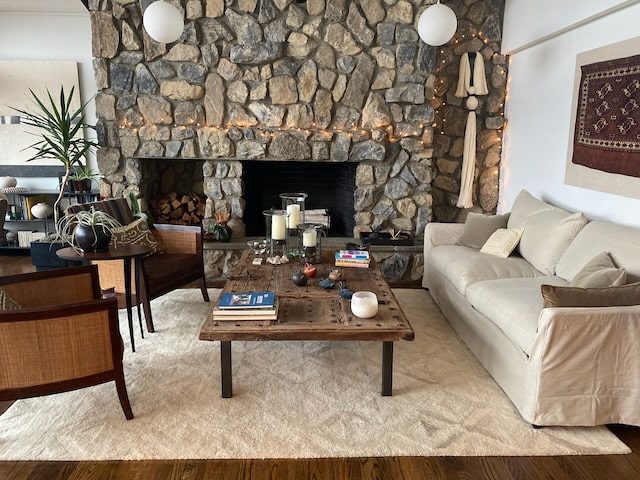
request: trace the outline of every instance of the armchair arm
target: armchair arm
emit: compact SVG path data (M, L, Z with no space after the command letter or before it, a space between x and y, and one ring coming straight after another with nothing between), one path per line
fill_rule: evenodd
M198 226L188 226L165 224L155 224L153 230L154 235L161 245L163 253L176 254L202 254L202 227Z
M537 400L537 410L546 414L535 422L544 425L560 419L564 424L595 425L606 423L622 423L640 425L640 344L637 340L640 336L640 305L627 307L547 308L542 310L538 324L538 332L530 359L536 372L536 381L530 386Z

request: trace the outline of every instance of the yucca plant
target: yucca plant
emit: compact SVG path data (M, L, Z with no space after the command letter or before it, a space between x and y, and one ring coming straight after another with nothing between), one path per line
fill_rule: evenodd
M63 86L61 88L57 104L48 89L46 99L39 98L33 90L29 89L35 108L33 112L11 108L20 114L22 123L35 128L40 131L36 135L42 138L24 149L33 149L37 152L26 161L45 159L57 159L64 165L65 171L60 187L60 191L54 206L54 218L57 223L59 219L59 205L63 197L67 183L76 165L82 166L81 160L98 144L83 137L81 128L95 128L85 124L85 109L88 103L82 104L78 109L72 110L71 105L74 98L75 87L72 87L67 97Z

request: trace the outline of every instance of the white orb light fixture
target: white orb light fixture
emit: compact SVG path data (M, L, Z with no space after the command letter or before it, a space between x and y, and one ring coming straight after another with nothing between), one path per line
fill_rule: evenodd
M440 46L446 43L452 39L457 29L457 19L454 11L446 5L441 4L439 0L438 3L427 8L421 15L418 22L418 33L421 39L427 44L433 46Z
M153 40L163 43L172 43L179 39L183 32L184 28L184 21L182 12L172 4L162 0L157 0L151 4L145 9L143 17L143 24L146 31Z

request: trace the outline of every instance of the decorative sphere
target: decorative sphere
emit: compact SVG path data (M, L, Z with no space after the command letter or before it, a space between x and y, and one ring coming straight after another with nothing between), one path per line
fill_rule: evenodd
M418 22L418 33L421 39L427 44L433 46L439 46L444 44L452 39L457 29L457 19L453 10L446 5L438 3L427 8L421 15Z
M17 183L17 181L14 177L8 176L4 176L0 177L0 189L16 187Z
M476 92L476 87L474 86L470 86L468 89L468 93L472 95L474 95Z
M146 31L153 40L163 43L172 43L179 39L183 32L184 28L184 21L182 12L173 5L165 1L158 0L148 6L144 12L143 19L143 24Z
M53 209L50 205L45 202L41 202L36 204L31 207L31 212L33 216L37 219L45 219L49 217L53 213Z
M478 99L474 96L469 96L466 101L466 105L469 110L474 110L478 107L479 103Z

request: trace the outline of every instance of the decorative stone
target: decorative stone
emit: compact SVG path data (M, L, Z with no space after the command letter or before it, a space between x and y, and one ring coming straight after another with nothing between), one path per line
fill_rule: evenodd
M125 49L130 50L139 50L142 48L142 44L137 34L128 22L122 21L122 43Z
M331 144L330 151L330 156L332 161L347 161L349 158L349 151L351 143L351 140L347 134L341 133L335 136Z
M327 128L331 122L332 116L331 116L333 104L331 93L328 91L323 89L319 89L316 94L314 103L315 121L316 125L320 128Z
M170 130L168 126L145 125L139 129L138 133L141 140L165 141L170 139Z
M500 143L501 138L498 132L494 130L483 130L478 133L478 140L477 147L479 151L486 150L495 145Z
M143 117L145 122L149 124L171 124L173 120L171 113L171 104L163 98L159 96L141 95L137 101L139 110Z
M205 92L202 86L197 85L193 85L183 80L167 80L160 83L160 92L163 97L175 100L180 100L180 101L197 99L202 97Z
M248 96L248 89L245 83L239 80L229 83L226 94L228 99L233 102L241 103L245 102Z
M309 54L314 45L314 42L310 42L308 37L304 33L296 32L291 32L288 37L287 55L291 57L302 58L306 58Z
M225 0L206 0L206 16L215 18L216 17L220 17L224 14L225 6Z
M154 77L161 80L174 78L176 74L170 62L161 60L147 63L149 69Z
M261 42L263 37L261 28L257 21L250 15L241 15L230 9L228 9L225 15L228 20L231 27L235 33L237 43L241 45L251 45Z
M280 12L274 4L272 0L260 0L258 10L258 21L262 24L268 23L274 19Z
M294 78L287 76L278 76L270 79L269 82L269 92L273 104L292 104L298 102L297 84Z
M361 47L357 44L349 31L339 23L332 23L327 26L324 40L336 50L346 55L355 55L361 52Z
M356 189L354 196L354 207L357 212L369 211L374 204L375 195L376 187L372 186L367 186Z
M268 105L261 103L251 103L249 106L249 110L253 113L261 124L267 127L279 127L282 125L285 112L285 108L276 106Z
M242 140L238 142L236 149L236 155L238 158L249 159L261 158L265 156L265 145L259 142L251 140Z
M490 148L487 152L484 162L484 166L488 167L492 167L498 165L501 159L501 149L500 145L495 145Z
M154 41L143 29L143 36L144 58L147 62L155 59L163 55L167 52L166 44Z
M356 171L356 175L355 179L356 183L356 186L370 185L374 185L374 171L372 166L367 164L362 164L362 163L358 165Z
M196 145L195 140L191 139L190 139L183 141L183 144L181 152L181 156L185 158L195 158L196 156Z
M373 82L371 88L375 90L387 89L392 87L396 76L395 70L385 69L379 69ZM394 64L395 62L395 56L394 58Z
M388 180L385 186L385 195L391 199L396 200L405 197L410 193L411 189L408 183L400 178L396 177Z
M371 140L355 143L352 148L349 158L350 161L357 161L359 162L368 160L375 161L382 161L385 159L386 153L384 145L378 143Z
M321 43L318 48L316 52L314 57L317 64L319 68L326 68L331 69L335 68L336 63L334 51L329 45L325 43Z
M458 161L445 158L439 158L436 162L439 172L444 174L451 175L455 172L460 164L460 162Z
M390 125L392 120L389 109L381 94L373 92L368 97L362 113L362 127L366 129L369 128L381 128Z
M139 145L139 139L137 134L134 130L130 129L120 129L119 133L120 147L123 156L128 157L134 157ZM100 172L103 172L102 168L99 167Z
M208 177L204 179L203 186L204 192L206 196L210 199L217 200L222 200L224 197L221 186L221 180L217 178Z
M367 54L361 54L358 57L356 66L348 83L342 102L346 105L356 109L361 109L363 105L365 95L369 92L370 87L375 67L373 62ZM424 102L424 94L423 99Z
M410 197L406 197L397 201L395 205L397 210L405 217L409 219L413 218L416 214L417 210L417 207L414 201Z
M112 92L121 93L130 91L133 83L134 74L132 69L126 66L112 63L110 70L110 80Z
M409 160L409 156L406 151L402 150L399 154L393 165L389 174L392 177L396 177L402 170L408 161Z
M233 34L219 21L213 18L203 18L198 21L202 34L204 44L212 44L221 40L229 41L233 40Z
M303 33L313 38L320 40L321 38L321 33L320 28L322 23L322 19L318 17L312 20L305 24L302 28Z
M245 127L255 126L258 122L254 116L248 113L242 105L234 103L228 105L228 115L230 122L238 126Z
M376 60L378 66L382 68L393 69L396 67L396 56L392 50L388 48L382 47L376 47L371 50L372 55Z
M348 27L351 32L359 42L369 47L373 41L375 34L372 30L367 27L365 19L361 14L355 2L351 2L349 6L349 10L346 21Z
M417 104L422 104L425 100L425 90L423 85L419 84L403 84L387 90L385 94L385 100L390 103L405 102Z
M345 9L345 4L346 0L325 0L326 6L324 16L324 18L330 22L339 22L344 19Z
M287 133L281 132L277 132L274 136L269 148L269 157L277 159L298 160L310 159L310 149L306 142L297 139Z
M310 15L320 15L324 13L325 7L325 0L307 0L307 10Z
M188 44L180 43L173 46L169 51L163 58L165 60L174 61L189 62L193 62L197 61L200 56L200 51L198 47L194 45Z
M163 156L164 152L164 147L161 142L155 141L148 141L141 144L138 154L141 157L159 157Z
M111 121L116 119L115 104L115 96L104 93L98 93L95 98L96 108L96 115L100 118L106 120Z
M193 128L181 127L177 127L172 129L172 139L177 140L183 140L193 138L196 136L195 130Z
M241 179L235 178L229 178L221 180L222 189L225 195L230 196L240 197L242 194L242 183Z
M225 90L224 82L218 73L212 72L207 77L205 85L206 93L204 99L204 104L207 124L212 125L222 125L224 116Z
M341 105L337 107L334 118L334 123L337 128L342 129L350 129L354 127L360 117L360 111Z
M289 107L287 116L286 123L287 128L308 128L312 126L313 122L313 111L309 105L300 104L296 104Z
M416 30L413 26L398 26L396 29L396 43L418 43L419 37Z
M99 148L96 154L96 158L98 165L100 173L104 175L108 175L116 173L119 168L120 164L120 150L116 148Z
M325 69L321 69L318 73L318 79L321 86L326 89L331 89L333 86L337 76L333 71Z
M413 23L413 8L410 2L406 0L400 0L395 4L387 8L387 21L395 23L400 23L409 24Z
M251 89L250 96L250 100L261 100L266 98L267 94L267 81L261 81Z
M144 124L144 120L141 114L135 109L131 108L132 109L127 110L124 116L124 123L133 127L138 127Z
M94 58L92 64L93 64L95 81L96 81L96 86L98 90L105 89L109 88L109 77L107 63L105 59L101 58Z
M231 62L253 65L275 60L280 54L281 44L276 42L269 41L255 45L235 46L231 48L230 55Z
M431 170L430 165L428 161L421 161L423 162L412 163L409 165L409 169L415 178L422 184L430 184L432 179Z
M165 156L169 158L174 158L178 157L179 154L182 147L182 142L178 141L170 141L165 143Z
M203 65L195 63L182 63L178 69L178 76L183 79L189 82L196 83L204 83L207 73L207 68Z
M442 190L449 192L454 192L454 193L458 192L458 184L453 178L442 175L438 175L433 182L433 186Z
M286 24L284 18L279 18L264 27L264 34L267 41L275 42L277 43L286 41L288 34L289 36L290 29Z
M114 24L112 15L108 12L91 12L90 16L91 20L92 40L92 51L93 57L112 58L117 54L119 42L119 34Z
M238 0L238 8L242 11L244 11L249 13L253 13L255 11L257 4L257 0Z
M332 93L333 99L336 103L341 100L346 90L347 83L347 79L345 75L339 75L336 81Z
M305 15L304 11L296 4L293 4L289 6L286 19L286 24L293 29L300 29L304 23Z
M186 5L186 18L190 20L201 18L203 14L202 4L200 0L189 0Z
M174 122L178 125L188 125L192 124L197 123L197 114L195 105L191 102L181 102L176 105L174 113Z
M398 68L403 71L413 71L413 62L416 57L418 49L415 44L399 44L396 50L396 61Z
M223 130L212 128L200 128L197 132L198 141L200 152L203 156L210 158L230 157L232 154L232 143L231 141Z
M311 146L312 148L312 160L325 160L329 159L329 150L327 142L313 142Z
M144 64L141 63L136 66L133 87L133 92L153 94L157 92L158 85L155 79L151 73Z
M395 25L392 23L381 23L376 26L377 36L377 40L379 44L384 45L389 45L393 44L394 40L395 32Z
M493 117L487 117L485 120L485 124L488 129L495 130L501 129L504 125L504 117L500 116L497 116Z
M409 266L411 255L406 253L395 253L383 260L380 264L380 269L386 281L399 281L403 279L407 273Z
M368 23L372 26L375 26L384 19L385 15L385 10L382 5L380 0L363 0L360 4Z

